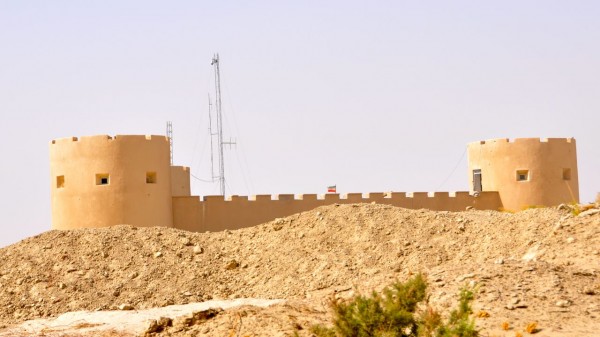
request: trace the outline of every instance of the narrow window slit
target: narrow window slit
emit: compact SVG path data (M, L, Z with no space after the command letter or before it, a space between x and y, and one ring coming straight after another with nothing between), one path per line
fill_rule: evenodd
M65 180L64 175L61 175L56 177L56 187L59 188L64 188Z
M149 184L156 184L157 182L157 177L156 172L147 172L146 175L146 183Z
M109 174L96 174L96 185L107 185L110 183L110 179Z
M516 180L519 181L529 181L529 170L517 170L516 175Z
M571 180L571 169L569 168L564 168L563 171L563 180Z

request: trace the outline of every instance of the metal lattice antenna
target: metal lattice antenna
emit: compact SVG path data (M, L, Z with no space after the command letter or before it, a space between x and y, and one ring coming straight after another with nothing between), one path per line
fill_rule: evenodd
M210 141L210 147L211 151L210 151L211 173L211 178L213 182L215 181L217 177L215 177L214 168L214 147L213 136L216 135L212 130L212 101L209 93L208 95L208 106L209 104L208 110L209 124L208 128Z
M173 134L172 123L171 121L167 121L166 128L166 133L169 140L170 146L170 165L173 166Z
M219 177L218 177L220 189L220 194L225 196L225 180L224 165L223 140L222 110L221 105L220 71L219 59L219 55L217 53L213 58L211 64L214 68L215 80L215 106L216 110L217 138L218 149Z
M223 120L222 116L221 93L221 87L220 68L219 55L215 54L212 59L211 65L213 66L215 75L215 99L216 121L217 133L216 131L218 152L219 172L218 181L219 179L220 193L221 195L225 195L225 174L224 151L224 145L232 145L236 143L231 141L225 142L223 140ZM212 136L212 130L211 132L211 138Z

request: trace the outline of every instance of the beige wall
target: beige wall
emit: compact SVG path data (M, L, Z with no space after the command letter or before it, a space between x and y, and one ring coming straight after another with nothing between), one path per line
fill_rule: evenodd
M508 210L519 210L533 206L553 206L562 203L579 201L578 175L575 138L552 138L548 139L528 138L511 140L505 139L496 139L472 143L468 144L469 172L468 170L471 191L473 191L473 170L481 169L483 191L498 191L504 208ZM522 181L517 181L517 171L528 171L528 180ZM570 170L570 180L563 179L563 172L566 168Z
M50 145L51 194L52 214L52 229L64 229L101 227L122 224L129 224L137 226L172 226L172 213L170 151L168 139L164 136L99 136L63 138L52 141ZM109 174L107 185L97 185L96 174ZM147 183L147 173L154 174L155 183Z
M414 209L425 208L434 210L463 211L468 205L478 209L497 210L502 207L498 193L494 192L485 192L476 197L472 196L467 192L458 192L454 195L444 192L438 192L431 194L424 192L417 192L408 195L404 193L371 193L364 196L359 193L349 194L342 197L338 194L327 194L320 197L314 194L307 194L294 196L290 194L274 196L268 195L259 195L249 199L244 196L233 196L227 201L221 196L206 196L202 202L199 197L173 197L174 227L192 231L216 231L254 226L278 218L313 209L320 206L333 204L366 203L373 202Z
M171 193L173 197L186 196L191 196L190 179L190 172L188 167L178 166L171 166Z
M479 209L494 210L502 209L517 210L530 206L544 205L549 206L579 200L575 139L553 139L541 140L536 138L518 139L511 142L505 138L468 144L469 166L469 180L473 191L472 170L481 169L483 192L476 196L463 191L451 195L447 192L426 193L418 192L408 194L403 192L337 195L332 193L321 196L313 194L298 195L284 194L275 196L261 195L250 198L243 196L233 196L226 200L221 196L207 196L202 199L190 195L190 168L170 165L169 140L164 136L101 136L63 138L52 141L50 145L52 216L52 227L56 229L88 228L125 224L140 226L171 226L192 231L213 231L249 227L325 205L372 202L414 209L424 208L434 210L460 211L469 206ZM97 184L96 174L108 174L109 184ZM517 181L517 170L528 170L527 181ZM565 175L565 168L570 172L568 179Z

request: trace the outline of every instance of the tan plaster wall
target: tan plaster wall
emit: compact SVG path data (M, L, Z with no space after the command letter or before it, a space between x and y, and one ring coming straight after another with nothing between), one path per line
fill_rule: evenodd
M296 195L289 194L272 196L268 195L257 195L250 199L245 196L233 196L227 200L220 196L206 196L202 201L197 197L173 197L174 227L187 230L200 232L207 231L218 231L226 229L235 229L253 226L297 213L310 210L320 206L333 204L366 203L372 202L414 209L426 208L434 210L463 211L469 206L479 209L497 210L502 207L498 193L494 192L485 192L476 197L472 196L467 192L457 192L454 196L445 191L432 194L421 192L409 194L403 193L371 193L364 196L359 193L352 193L341 197L337 194L328 194L321 196L313 194Z
M188 167L180 166L171 166L171 193L173 197L186 196L191 196L190 177L190 172Z
M474 169L481 169L482 175L482 191L498 191L504 208L508 210L519 210L533 206L551 206L569 202L579 202L578 176L575 138L552 138L548 139L530 138L520 138L513 141L506 139L497 139L475 142L468 144L469 171L468 170L471 191L473 191L473 178L472 173ZM517 181L517 170L529 170L529 181ZM571 169L571 180L563 180L563 171L566 167Z
M52 229L65 229L101 227L121 224L129 224L137 226L172 226L172 212L170 152L168 139L164 136L111 136L102 135L77 138L64 138L51 141L50 149ZM109 185L96 185L96 174L109 174ZM147 172L156 172L156 183L150 184L145 181ZM64 176L64 188L57 187L57 176Z
M362 193L316 195L312 194L298 195L288 194L274 195L260 195L249 198L244 196L233 196L226 200L220 196L207 196L202 199L190 195L190 170L186 167L170 165L169 139L164 136L103 136L55 139L50 145L52 216L52 227L58 229L110 226L120 224L129 224L137 226L171 226L192 231L215 231L248 227L325 205L372 202L414 209L424 208L434 210L460 211L468 207L491 210L504 209L517 210L527 206L542 205L550 206L579 199L575 139L554 139L542 140L535 138L517 139L512 142L502 139L470 143L468 147L469 161L469 180L473 189L471 170L482 169L483 191L477 197L465 192L407 193L401 192L360 194ZM516 181L516 170L529 170L529 181ZM96 174L109 174L109 185L96 185ZM156 183L146 183L147 172L155 173ZM566 167L571 169L571 180L563 180L563 171Z
M173 216L173 223L176 224L175 228L191 231L201 231L197 229L204 227L202 225L204 209L200 206L201 202L199 196L181 196L172 198Z

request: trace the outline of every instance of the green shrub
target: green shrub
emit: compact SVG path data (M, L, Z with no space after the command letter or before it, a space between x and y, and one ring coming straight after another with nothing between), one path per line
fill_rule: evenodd
M473 292L467 289L463 288L460 292L458 308L451 311L448 321L445 325L441 324L438 326L436 336L441 337L452 337L456 336L461 337L474 337L478 336L477 330L475 328L475 324L474 320L469 318L469 316L472 312L471 303L474 298Z
M466 289L461 290L458 308L451 312L447 323L443 323L441 315L430 306L422 313L416 314L418 304L424 301L427 295L426 291L427 285L422 275L418 274L404 283L396 282L384 289L381 294L373 292L370 297L359 295L349 301L335 300L330 303L334 314L333 327L326 327L321 325L313 326L310 331L318 337L408 337L421 336L444 337L474 337L478 335L474 322L469 316L472 312L471 305L473 298L473 292Z

